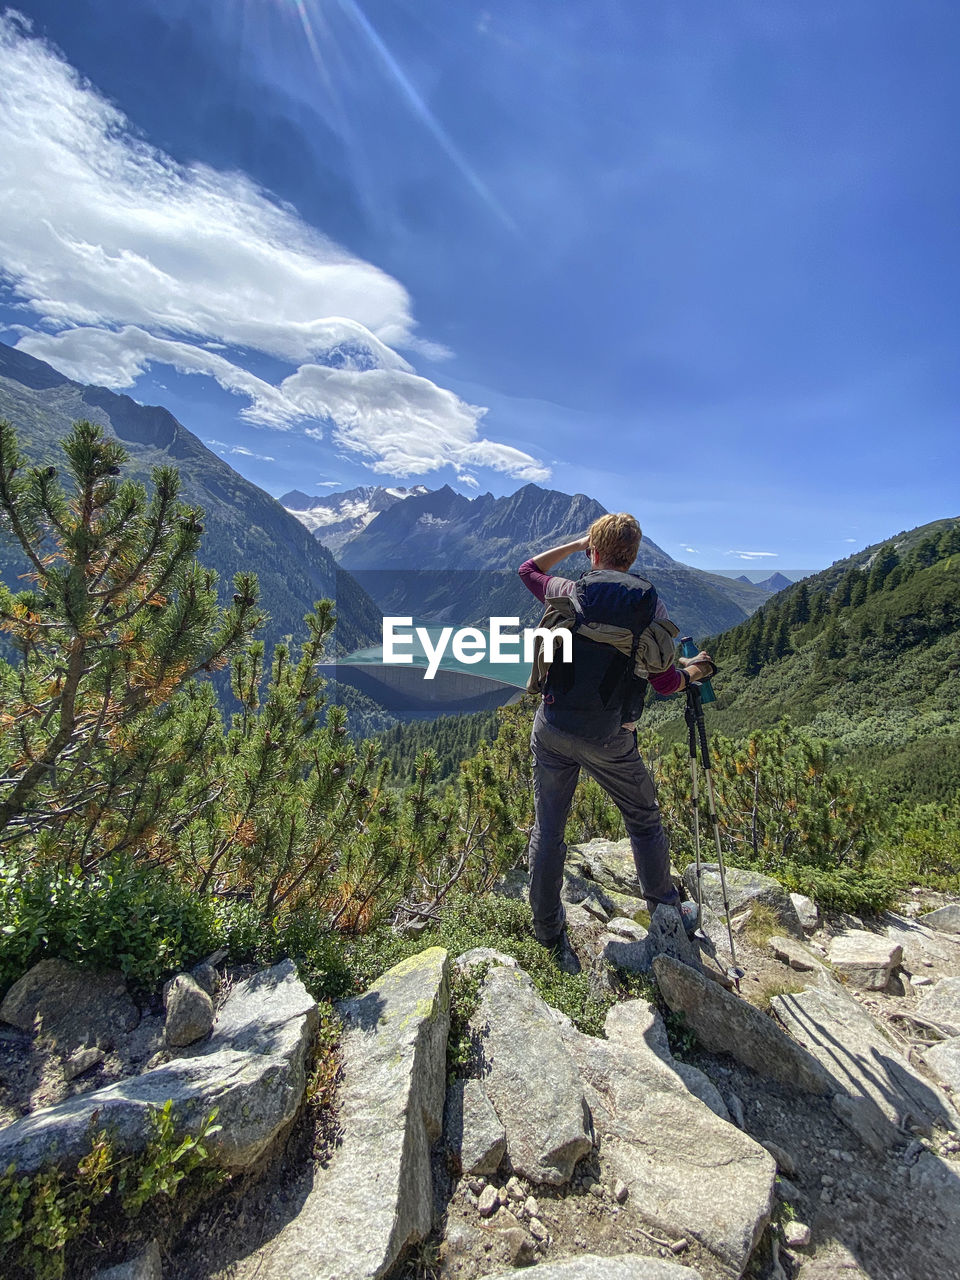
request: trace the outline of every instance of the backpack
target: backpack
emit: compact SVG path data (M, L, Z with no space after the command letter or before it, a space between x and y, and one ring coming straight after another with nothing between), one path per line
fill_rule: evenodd
M636 674L637 651L643 634L655 619L658 597L651 583L637 574L609 569L598 569L585 572L576 583L576 615L570 627L573 633L571 662L557 658L550 664L541 687L545 719L554 727L590 740L602 740L617 734L622 722L639 718L647 682ZM589 637L592 624L621 630L621 644Z

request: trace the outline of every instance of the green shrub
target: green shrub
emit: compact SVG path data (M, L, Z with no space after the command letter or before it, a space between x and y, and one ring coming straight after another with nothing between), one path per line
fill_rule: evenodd
M202 898L190 892L180 880L163 869L133 863L104 862L88 874L46 866L25 871L10 863L0 863L0 990L4 990L41 957L54 957L100 969L118 969L132 985L151 990L167 975L202 958L216 947L224 933L226 908L213 898Z

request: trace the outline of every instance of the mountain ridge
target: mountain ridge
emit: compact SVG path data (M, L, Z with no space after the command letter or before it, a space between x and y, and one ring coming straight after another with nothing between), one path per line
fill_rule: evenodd
M351 576L343 572L330 552L319 543L276 500L235 471L162 406L147 406L107 388L74 382L43 361L0 342L0 414L15 426L23 453L33 463L61 463L60 441L78 418L94 420L123 445L130 456L124 472L148 484L153 466L172 463L180 471L183 501L203 507L205 532L199 559L218 571L221 596L228 599L234 574L242 569L258 573L262 603L270 615L263 634L268 647L285 635L303 636L303 616L320 597L336 598L338 619L336 642L339 651L347 651L380 638L380 613ZM12 590L21 589L18 550L8 541L0 553L0 572Z

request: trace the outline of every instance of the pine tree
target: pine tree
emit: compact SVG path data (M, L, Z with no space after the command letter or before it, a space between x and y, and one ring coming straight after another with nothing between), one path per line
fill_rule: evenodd
M869 574L868 585L868 592L872 594L882 589L886 579L899 562L899 556L892 544L887 544L877 553Z
M65 486L52 466L26 467L10 423L0 422L0 519L30 564L29 587L16 595L0 586L0 623L19 657L15 665L0 662L0 844L33 838L53 856L88 865L105 852L141 844L160 823L174 824L178 798L202 806L206 797L192 792L192 766L220 723L212 688L189 687L192 677L225 667L262 621L254 577L237 575L233 603L226 610L217 604L216 576L194 561L203 530L200 511L179 502L179 477L172 467L154 469L152 498L140 484L118 479L126 452L94 423L79 421L62 444L67 461Z
M808 588L805 581L801 581L795 593L791 602L792 626L799 627L805 625L810 619L810 601Z

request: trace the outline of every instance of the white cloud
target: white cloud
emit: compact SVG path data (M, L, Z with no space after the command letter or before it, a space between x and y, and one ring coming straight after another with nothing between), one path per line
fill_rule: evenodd
M0 20L0 272L5 286L38 321L17 345L78 379L126 389L153 363L213 378L224 388L248 401L240 416L262 425L284 429L313 418L326 422L330 437L373 469L406 476L451 464L488 466L525 480L545 480L550 472L531 455L477 435L484 412L417 374L396 346L436 361L450 352L416 334L408 293L396 279L331 242L241 174L225 174L200 164L181 165L137 137L127 119L45 42L33 37L25 20L9 13ZM300 366L277 388L238 363L245 349Z
M327 487L336 488L341 482L339 481L315 481L315 487Z
M212 447L216 448L219 453L227 453L247 457L258 461L270 463L276 461L273 457L259 454L243 446L232 446L220 441L208 439L204 442Z
M779 553L764 551L744 551L728 550L725 554L737 557L744 560L750 560L769 557L778 558Z
M682 548L686 553L693 554L699 554L699 551L692 547L686 546Z
M852 538L845 538L843 541L846 543L856 543L858 539Z

